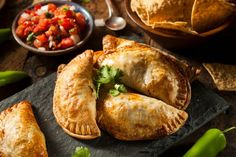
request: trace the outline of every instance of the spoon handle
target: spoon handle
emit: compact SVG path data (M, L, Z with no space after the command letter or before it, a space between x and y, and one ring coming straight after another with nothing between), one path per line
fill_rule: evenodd
M112 17L114 11L113 8L111 0L105 0L108 8L108 12L109 16L108 18Z

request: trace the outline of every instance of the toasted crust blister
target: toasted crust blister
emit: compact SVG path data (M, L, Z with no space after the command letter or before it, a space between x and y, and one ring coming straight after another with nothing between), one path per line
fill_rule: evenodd
M96 94L92 76L93 74L93 50L88 50L74 58L72 61L65 66L61 68L57 78L56 84L54 92L53 105L53 112L56 119L59 125L63 128L65 132L74 137L81 139L93 139L99 137L101 134L99 129L96 123Z
M184 125L189 115L184 111L180 110L168 105L162 101L152 98L138 94L132 93L122 93L118 96L114 97L108 94L103 93L102 98L98 100L97 109L98 114L97 119L99 126L111 134L116 138L122 140L132 141L137 140L145 140L156 139L162 136L169 135L177 131L180 127Z
M11 107L0 113L0 156L3 157L33 157L31 156L40 157L46 157L48 156L46 146L45 138L38 125L36 121L32 110L31 105L28 101L23 101L17 104L16 104Z
M185 109L188 105L190 101L191 95L191 89L189 81L180 71L176 65L168 58L168 56L164 55L157 49L151 47L147 45L138 43L134 41L118 38L108 35L103 38L103 47L104 53L99 57L97 62L99 66L109 65L122 70L124 74L122 81L125 85L137 90L143 94L156 98L160 99L169 104L179 109Z

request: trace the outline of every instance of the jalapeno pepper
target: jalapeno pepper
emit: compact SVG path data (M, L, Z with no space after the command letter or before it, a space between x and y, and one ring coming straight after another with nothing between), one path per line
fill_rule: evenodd
M11 35L11 31L10 28L4 28L0 29L0 43L1 43L9 39Z
M0 72L0 87L8 84L16 82L28 76L25 72L21 71L2 71L4 72Z
M225 133L231 130L236 129L236 127L232 127L222 131L216 128L210 129L207 131L205 133L190 149L183 157L216 157L216 155L226 147L226 139L224 133Z

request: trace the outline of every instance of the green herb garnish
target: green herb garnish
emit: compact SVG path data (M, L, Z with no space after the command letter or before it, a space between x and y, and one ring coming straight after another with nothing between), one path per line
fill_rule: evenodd
M123 75L122 71L119 69L113 67L107 66L102 66L102 67L98 69L97 74L97 79L95 80L96 84L96 88L97 98L99 97L99 91L102 84L114 84L114 88L110 89L109 92L112 96L116 96L120 94L120 92L125 92L127 91L124 85L123 84L119 84L120 80L120 79Z
M57 40L61 40L61 35L57 34L59 35L56 35L55 39Z
M32 42L36 37L34 33L32 33L34 32L30 33L27 37L26 41L28 42Z
M115 84L114 87L115 89L121 92L127 92L127 91L126 87L122 84Z
M75 151L72 155L71 157L90 157L91 156L90 153L89 149L86 147L76 147Z
M118 90L114 89L110 89L109 92L112 96L118 96L120 93Z
M64 11L68 11L70 9L68 7L64 7L63 9Z
M45 15L46 18L51 19L53 16L53 14L49 12L46 12Z
M112 96L117 96L122 92L127 92L127 91L126 87L122 84L115 84L114 87L114 89L110 89L109 92Z

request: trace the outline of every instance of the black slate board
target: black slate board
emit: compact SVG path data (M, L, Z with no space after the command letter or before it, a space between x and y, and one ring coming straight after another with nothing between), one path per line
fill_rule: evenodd
M20 92L0 102L0 112L13 104L23 100L29 100L33 105L33 110L40 127L45 135L49 157L70 157L76 146L87 146L91 151L92 157L115 157L120 156L124 157L133 156L137 157L146 156L144 157L153 156L157 156L174 144L188 135L203 125L228 108L229 106L226 101L210 90L205 88L198 82L194 82L192 85L192 96L191 103L188 108L189 118L186 124L178 132L173 135L162 138L160 140L150 141L125 142L117 140L103 132L101 137L95 140L83 141L73 138L66 134L57 124L52 113L52 102L53 92L55 84L56 74L54 73Z

